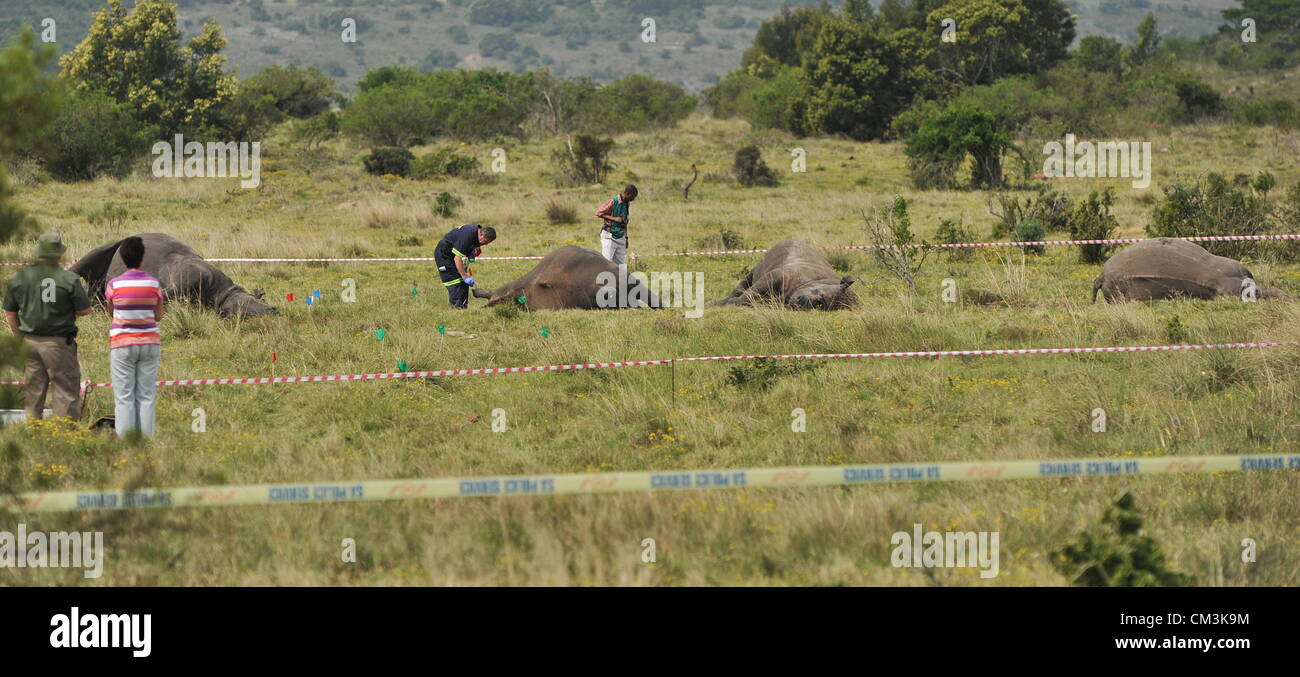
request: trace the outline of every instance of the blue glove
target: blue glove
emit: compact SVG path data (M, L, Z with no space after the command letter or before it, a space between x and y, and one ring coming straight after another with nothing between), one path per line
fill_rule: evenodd
M475 285L475 281L473 277L467 277L463 278L464 283L469 286L473 286Z

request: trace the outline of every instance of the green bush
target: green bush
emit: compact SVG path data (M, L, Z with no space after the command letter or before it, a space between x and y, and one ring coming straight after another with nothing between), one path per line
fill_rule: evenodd
M1284 98L1270 98L1258 100L1240 102L1233 109L1233 119L1240 124L1259 126L1268 125L1273 125L1285 130L1292 130L1300 128L1300 108L1295 101Z
M1065 192L1040 189L1036 195L1020 200L1014 196L1001 193L994 194L988 201L988 210L996 219L990 238L996 240L1011 234L1017 225L1026 220L1040 221L1049 233L1068 230L1072 201Z
M596 131L609 134L653 128L671 126L682 120L696 108L697 100L676 84L660 81L646 75L632 74L602 87L582 105L588 108L588 131Z
M975 233L965 228L959 220L943 219L936 231L935 239L936 243L945 244L950 244L972 242L976 240ZM974 256L974 248L968 247L952 247L941 249L948 261L968 261Z
M1003 182L1002 156L1014 147L1002 116L968 103L957 102L949 105L936 115L924 121L907 141L905 151L907 155L913 183L918 188L950 188L956 185L955 173L968 157L972 160L970 186L977 189L1002 186Z
M509 58L510 54L519 48L519 43L511 33L494 33L483 36L479 44L479 53L486 58L495 58L505 60Z
M431 211L436 215L445 218L449 218L453 216L456 209L463 205L463 201L448 192L444 191L436 197Z
M118 229L125 224L130 215L126 208L110 202L104 204L100 210L87 213L87 222L91 225L97 225L102 224L112 229Z
M733 172L739 185L750 187L771 187L779 184L774 173L762 159L760 149L754 145L750 145L736 151L733 164Z
M423 180L447 177L466 177L478 172L481 164L477 158L465 155L460 155L450 148L443 148L434 153L425 154L419 158L412 164L410 173L412 178Z
M1154 538L1139 535L1143 525L1143 521L1130 494L1126 493L1106 509L1099 523L1091 526L1079 534L1073 542L1051 553L1053 565L1074 585L1096 587L1186 586L1194 583L1194 579L1171 569Z
M1177 237L1241 234L1250 235L1269 233L1269 207L1266 200L1251 193L1248 187L1232 185L1222 174L1210 173L1204 181L1193 184L1177 183L1164 187L1164 198L1155 208L1152 221L1145 229L1151 237ZM1212 253L1238 259L1253 253L1259 245L1251 242L1204 242L1200 244Z
M274 107L283 114L296 119L310 118L329 110L331 102L338 97L333 81L316 67L301 68L295 65L284 66L272 65L241 83L241 88L255 94L265 94L272 98Z
M123 177L129 173L134 162L149 151L152 140L159 137L158 127L138 122L129 104L119 103L109 96L96 90L84 90L71 97L50 123L45 137L47 141L42 159L46 169L56 178L67 181L91 180L104 175Z
M1078 240L1097 239L1112 239L1118 228L1118 220L1109 212L1115 201L1114 189L1108 188L1101 192L1092 191L1086 199L1076 204L1069 214L1068 219L1070 238ZM1099 264L1104 262L1117 245L1088 244L1079 246L1079 258L1082 263Z
M1223 101L1221 95L1209 84L1191 75L1184 75L1174 80L1174 90L1182 107L1182 120L1186 122L1193 122L1201 118L1216 115L1223 111Z
M602 183L614 164L608 159L615 142L612 138L601 139L591 135L579 134L573 138L571 146L565 145L554 151L551 159L558 171L557 182L566 185L575 185L585 183Z
M1043 241L1047 231L1043 223L1037 220L1032 219L1020 222L1014 230L1014 241L1019 242L1032 242ZM1026 254L1042 255L1045 251L1044 245L1027 245L1022 248Z
M366 171L372 175L394 175L404 177L408 175L414 155L405 148L395 147L379 147L374 149L362 159Z
M343 131L376 145L391 146L404 146L432 135L435 130L436 114L427 101L415 88L403 86L397 83L389 83L360 92L344 114L342 121Z
M804 374L813 374L822 365L815 360L757 358L743 361L729 368L726 380L728 384L738 387L750 387L760 390L767 390L774 386L782 377Z
M292 129L292 137L294 141L306 144L310 148L314 148L324 141L334 138L340 130L340 118L338 114L333 112L327 112L313 118L301 121L295 124Z

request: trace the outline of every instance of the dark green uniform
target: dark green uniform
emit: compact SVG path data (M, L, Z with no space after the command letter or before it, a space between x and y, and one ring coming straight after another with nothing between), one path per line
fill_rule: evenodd
M90 301L81 279L75 274L49 262L40 262L21 270L6 282L2 306L4 311L17 313L28 357L25 372L25 396L28 419L42 419L47 392L53 388L53 410L55 415L76 420L80 418L80 370L75 339L77 312L90 308Z

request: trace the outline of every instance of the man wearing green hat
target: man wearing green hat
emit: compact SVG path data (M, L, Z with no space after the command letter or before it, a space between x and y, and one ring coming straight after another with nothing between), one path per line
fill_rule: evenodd
M61 267L60 261L66 250L58 233L46 233L39 238L34 263L18 272L6 282L2 305L11 332L23 339L28 355L26 366L26 410L28 419L41 419L48 390L53 386L53 412L57 416L78 420L80 416L80 372L75 339L77 333L76 318L91 313L90 300L81 280L76 274Z

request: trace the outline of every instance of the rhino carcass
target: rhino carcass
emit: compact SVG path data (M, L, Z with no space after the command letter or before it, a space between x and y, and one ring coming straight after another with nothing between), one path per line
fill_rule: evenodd
M658 307L658 301L641 281L590 248L569 245L560 248L547 255L527 274L494 290L484 290L476 287L473 291L475 297L488 299L487 307L502 304L517 304L525 310L608 309L623 307Z
M857 296L848 288L856 279L848 276L841 277L832 267L822 252L802 242L787 239L772 247L752 270L740 281L728 297L712 305L751 305L761 299L777 300L791 308L832 310L849 308L857 304Z
M277 313L276 309L237 285L219 269L207 262L195 251L175 237L160 233L147 233L139 235L146 251L140 268L160 281L167 300L187 298L219 311L223 316L243 315L254 316ZM82 257L69 268L85 280L92 298L102 299L107 281L125 272L126 266L118 252L121 240L94 249Z
M1092 299L1095 303L1098 290L1107 302L1141 301L1180 298L1210 299L1220 296L1240 297L1245 289L1255 284L1253 274L1238 261L1212 254L1196 243L1174 238L1154 238L1126 248L1109 259L1094 282ZM1257 298L1277 298L1285 295L1276 289L1256 287Z

